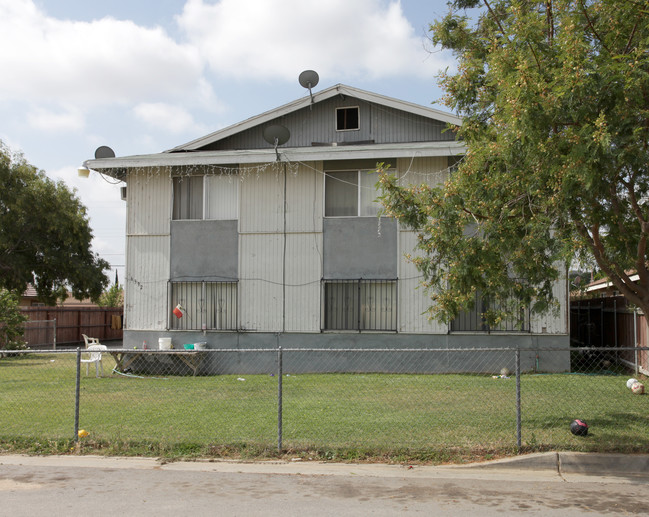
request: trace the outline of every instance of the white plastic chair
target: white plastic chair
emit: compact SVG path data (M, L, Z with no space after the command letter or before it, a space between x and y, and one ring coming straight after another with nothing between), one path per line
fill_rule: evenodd
M100 344L99 339L97 338L88 337L87 335L83 334L82 335L83 339L84 338L86 348L87 348L91 345L96 345Z
M96 373L96 377L99 378L100 376L99 372L101 369L101 375L103 375L102 352L107 350L107 346L99 344L92 344L87 347L87 349L90 354L88 359L80 359L80 362L86 364L86 375L90 374L89 373L89 365L93 362L95 365Z

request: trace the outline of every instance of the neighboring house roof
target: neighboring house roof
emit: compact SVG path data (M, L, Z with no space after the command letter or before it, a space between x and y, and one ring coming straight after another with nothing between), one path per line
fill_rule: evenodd
M241 122L178 146L161 153L89 160L83 164L89 168L103 171L118 177L123 175L126 169L134 167L262 163L275 161L276 155L274 148L266 144L254 149L228 146L229 140L250 131L254 131L274 121L279 122L301 110L308 111L315 105L338 98L351 98L382 107L387 110L395 110L443 124L461 125L461 118L445 112L358 89L340 84L313 94L313 102L309 95ZM369 159L390 157L395 158L418 156L449 156L465 154L466 148L464 142L450 139L435 141L397 142L350 142L321 145L281 146L282 153L291 161L309 161L347 159Z
M590 283L586 287L585 292L592 294L599 294L603 291L614 291L618 289L614 285L608 278L604 278ZM636 273L628 272L629 277L631 281L636 282L639 280L639 275Z

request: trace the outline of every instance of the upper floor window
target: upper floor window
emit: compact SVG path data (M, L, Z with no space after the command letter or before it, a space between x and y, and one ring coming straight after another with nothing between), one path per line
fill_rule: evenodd
M238 218L239 181L237 174L214 174L216 175L173 177L173 220L198 220L202 219L211 220L234 220Z
M376 199L378 194L375 186L378 180L378 173L359 170L351 170L349 171L339 171L327 172L325 176L325 216L329 217L342 216L377 216L380 206Z
M336 130L341 131L360 130L360 124L359 107L344 107L342 108L336 108Z
M185 177L173 177L173 220L190 219L203 219L203 199L204 195L203 190L204 176L189 176Z

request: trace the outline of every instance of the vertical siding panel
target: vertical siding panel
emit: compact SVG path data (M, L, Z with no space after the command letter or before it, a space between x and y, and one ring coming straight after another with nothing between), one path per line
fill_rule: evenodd
M355 142L371 140L378 144L385 143L423 142L438 141L453 141L456 135L451 131L446 131L447 124L441 121L378 104L351 97L338 96L271 120L267 124L279 124L285 126L290 132L289 147L309 147L314 143L331 144L329 143ZM264 124L241 132L214 144L214 149L250 149L270 148L274 147L263 139ZM336 131L336 108L357 106L360 112L360 126L358 130Z
M286 330L297 332L320 332L320 281L322 277L322 233L287 234L286 259Z
M240 226L240 233L283 232L283 209L282 205L284 193L283 164L270 164L265 168L260 169L259 174L253 174L243 175L241 187Z
M417 233L401 229L399 236L399 331L417 333L437 333L446 334L448 327L436 321L428 319L428 314L423 314L432 304L430 297L420 285L421 274L410 261L406 259L405 254L416 255L415 248L417 241ZM397 159L397 168L402 184L416 185L425 184L431 186L435 186L443 182L447 177L448 161L446 157L420 157L413 159Z
M136 173L129 173L127 184L127 200L128 204L127 217L127 235L144 235L148 234L159 235L169 234L171 215L172 193L172 185L169 171L165 168L154 168L140 171Z
M164 330L167 320L167 284L169 277L169 269L171 202L172 195L170 174L167 168L151 168L129 173L127 184L127 247L125 297L125 313L126 327L130 330Z
M409 231L403 231L399 233L400 251L399 276L399 332L412 333L436 333L445 334L448 327L434 320L429 320L427 314L423 314L432 304L430 297L420 285L421 274L411 262L406 259L405 255L409 253L415 255L414 249L417 241L417 233Z
M545 314L537 315L531 315L531 320L530 324L532 333L563 334L568 334L568 328L567 314L568 308L568 289L565 274L562 274L553 287L553 295L559 303L559 307L558 311L552 311ZM542 331L545 326L545 332Z
M169 236L129 236L127 240L127 267L125 297L125 311L126 327L130 330L163 330L166 326L168 309L167 304L167 284L169 276L169 260L170 240Z
M300 164L297 169L289 170L287 177L287 232L322 232L323 202L323 182L322 162L310 162L305 164Z
M244 330L257 331L278 332L282 330L282 263L283 241L281 234L242 234L240 238L240 279L239 283L240 295L240 324Z

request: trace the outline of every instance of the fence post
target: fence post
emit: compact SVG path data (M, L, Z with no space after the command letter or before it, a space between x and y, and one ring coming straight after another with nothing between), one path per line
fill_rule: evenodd
M517 348L515 354L516 389L516 401L517 423L517 444L518 452L520 452L522 445L522 429L521 406L521 393L520 370L520 349Z
M53 321L53 350L56 350L57 333L56 324L56 318L54 318Z
M634 305L633 315L634 321L634 338L633 345L635 349L634 352L634 358L635 374L637 378L639 372L638 353L638 349L637 351L638 346L637 323L637 309Z
M79 418L80 396L80 381L81 349L77 346L76 353L76 380L75 403L75 411L74 434L74 441L78 443L79 439L78 430L79 432Z
M283 416L282 413L283 400L282 378L283 374L282 357L282 348L280 345L278 348L278 453L281 453L282 449Z

